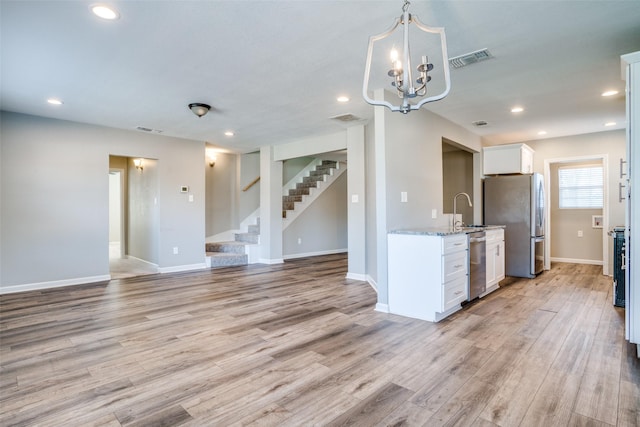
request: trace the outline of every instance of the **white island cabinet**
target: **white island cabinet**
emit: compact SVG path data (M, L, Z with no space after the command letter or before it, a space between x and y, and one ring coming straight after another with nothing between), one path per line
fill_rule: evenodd
M395 314L435 322L439 321L461 308L460 303L468 299L468 277L469 271L467 234L438 235L397 231L388 234L388 275L389 311Z

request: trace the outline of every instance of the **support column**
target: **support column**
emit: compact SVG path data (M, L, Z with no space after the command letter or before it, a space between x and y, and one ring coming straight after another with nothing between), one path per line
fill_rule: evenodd
M365 157L364 126L347 127L347 142L348 164L347 174L348 186L347 192L348 196L347 206L348 210L348 269L346 278L366 281L366 247L365 196Z
M263 146L260 151L260 231L261 253L260 263L271 264L283 263L282 227L283 223L282 216L282 162L273 160L273 146Z

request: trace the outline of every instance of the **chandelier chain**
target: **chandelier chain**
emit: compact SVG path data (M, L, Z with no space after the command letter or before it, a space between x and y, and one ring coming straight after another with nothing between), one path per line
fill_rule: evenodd
M407 11L410 4L411 3L407 0L405 0L404 3L403 7L402 8L403 12L406 12Z

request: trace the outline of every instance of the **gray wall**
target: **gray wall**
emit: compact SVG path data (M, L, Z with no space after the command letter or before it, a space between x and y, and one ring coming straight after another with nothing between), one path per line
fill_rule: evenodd
M443 169L443 209L444 213L453 213L453 200L455 195L461 192L469 194L473 203L474 193L473 154L469 152L459 149L452 149L452 146L443 142L443 151L442 155ZM467 199L463 196L459 196L457 202L457 213L462 215L462 221L466 224L473 224L474 211L473 207L469 205Z
M347 174L343 173L340 177L317 198L312 205L300 214L297 218L283 233L283 257L291 257L297 255L318 253L343 250L347 251ZM300 245L297 240L301 239Z
M206 180L205 188L206 194L206 235L209 236L233 229L237 229L239 225L238 214L238 192L237 169L238 165L237 158L237 154L217 153L215 165L212 167L206 162L204 167Z
M204 170L202 166L204 155L204 143L181 139L6 112L0 114L1 166L1 220L0 231L2 251L0 285L4 289L8 287L60 281L90 281L109 275L108 244L108 185L109 155L158 159L158 204L159 208L157 258L160 269L181 269L196 265L204 265ZM193 201L179 191L182 185L189 186ZM179 254L173 255L172 247L179 247Z
M256 178L260 176L260 156L259 152L251 153L239 155L239 160L240 164L239 171L240 194L239 199L239 220L242 221L260 207L260 181L245 191L241 191Z
M159 198L158 178L159 172L159 166L157 160L143 159L143 170L136 169L133 159L128 159L128 192L129 196L128 215L127 255L155 264L159 264L159 236L160 228L159 215L160 215L158 202Z
M571 164L561 163L553 163L550 167L550 202L549 213L551 217L551 250L550 254L551 258L561 259L566 261L575 260L603 262L603 233L601 228L592 228L592 215L602 215L603 209L559 209L559 194L558 171L559 167L567 165L575 166L587 164L592 165L598 163L592 162L584 163L580 162ZM579 230L583 232L583 237L578 237Z

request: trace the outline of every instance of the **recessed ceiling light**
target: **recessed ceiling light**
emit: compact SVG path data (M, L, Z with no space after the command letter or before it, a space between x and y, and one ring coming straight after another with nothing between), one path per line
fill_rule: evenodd
M605 97L614 96L612 95L617 95L619 92L616 90L609 90L602 93L601 96Z
M120 17L119 13L113 8L102 4L95 4L90 6L91 11L97 16L103 19L108 20L115 20Z
M51 98L47 100L48 103L54 105L61 105L64 103L61 100L53 98Z
M548 134L547 133L546 131L542 130L537 133L537 134L541 136L544 135Z
M614 126L618 123L614 122L608 122L603 125L607 127Z
M232 131L226 131L225 130L224 135L229 136L229 137L234 136L234 132Z
M337 101L343 103L347 102L351 99L349 97L345 96L339 96L338 98L337 96Z
M524 111L524 108L519 106L515 106L517 107L513 107L511 110L512 113L519 113Z

